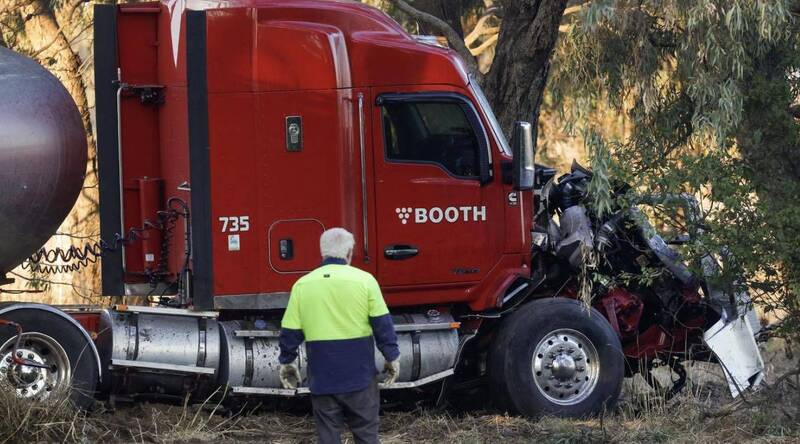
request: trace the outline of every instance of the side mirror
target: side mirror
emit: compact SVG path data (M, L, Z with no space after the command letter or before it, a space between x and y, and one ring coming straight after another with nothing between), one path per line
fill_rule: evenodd
M535 155L532 136L532 124L528 122L516 122L514 129L514 133L512 141L513 161L513 186L515 190L524 191L533 189L535 178L535 166L534 161Z

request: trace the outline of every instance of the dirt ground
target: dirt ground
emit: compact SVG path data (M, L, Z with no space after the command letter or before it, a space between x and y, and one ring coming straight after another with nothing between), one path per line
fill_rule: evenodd
M504 415L492 410L444 408L389 409L382 414L381 439L383 443L487 443L508 442L577 443L590 442L633 443L670 442L680 443L751 442L800 442L800 381L797 374L778 379L797 366L797 358L787 357L784 343L774 341L763 348L769 372L768 385L759 391L732 401L721 372L716 365L697 363L689 367L690 382L681 394L669 401L655 395L639 377L626 380L622 397L616 408L601 417L588 420L571 420L552 418L533 420ZM156 404L119 405L113 413L103 407L86 416L64 405L37 408L6 398L1 405L0 442L162 442L167 443L256 442L293 443L314 442L314 421L302 407L290 413L266 410L250 411L248 406L242 414L233 414L216 405L188 406ZM669 376L665 373L659 376L665 380Z

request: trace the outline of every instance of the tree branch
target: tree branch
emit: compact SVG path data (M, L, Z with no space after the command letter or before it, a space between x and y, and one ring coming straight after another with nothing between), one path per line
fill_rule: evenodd
M464 41L453 28L444 21L433 15L419 10L410 5L405 0L390 0L397 8L408 15L413 19L423 22L435 30L443 34L453 49L462 57L468 68L478 79L482 79L482 75L480 72L476 61L467 47Z
M480 55L484 52L491 47L496 44L499 38L499 33L494 33L496 34L491 35L488 39L476 48L470 48L470 52L476 57Z
M477 22L475 26L471 32L464 38L465 45L469 47L479 38L485 34L498 33L500 28L493 28L488 26L486 22L493 16L489 15L483 15Z
M492 27L487 24L488 20L494 16L492 15L483 15L478 21L473 29L464 39L465 44L473 56L478 57L489 48L496 44L499 36L500 27ZM480 38L486 36L490 36L477 47L473 48L473 44Z
M753 395L758 398L759 403L769 404L774 403L777 397L785 396L785 390L781 390L781 385L786 382L791 383L790 378L800 375L800 368L795 368L780 376L773 384L767 385ZM752 404L743 397L741 397L727 405L714 411L706 411L702 412L703 418L717 418L727 416L740 409L743 404Z
M70 25L74 14L77 10L78 6L87 0L78 0L71 3L63 18L64 23L59 22L56 18L56 21L59 25L57 32L50 41L46 43L33 53L29 55L32 58L38 59L39 56L53 45L62 36L67 39L66 29L68 25ZM75 35L68 39L68 43L70 47L75 41L79 37L88 30L92 29L93 24L90 22Z
M564 10L563 17L566 18L581 11L581 9L585 6L589 5L591 2L591 0L587 0L585 1L568 7Z

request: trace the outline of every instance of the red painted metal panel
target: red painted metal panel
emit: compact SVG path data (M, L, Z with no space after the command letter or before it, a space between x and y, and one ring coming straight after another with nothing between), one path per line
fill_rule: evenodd
M279 220L316 219L325 227L344 226L357 234L361 230L357 224L359 211L353 191L358 180L353 122L354 105L350 90L328 90L253 94L213 94L209 95L213 219L215 224L213 243L215 294L236 294L286 291L298 276L276 273L268 264L268 229ZM302 117L303 149L297 153L286 149L286 123L289 116ZM249 230L240 232L240 248L233 252L229 247L230 226L223 232L224 218L248 217ZM312 253L319 254L316 245Z
M143 267L150 272L157 272L158 265L161 257L161 251L162 231L160 225L158 213L163 207L163 179L143 178L138 180L140 212L141 219L138 225L147 229L145 236L141 240Z
M438 165L391 161L385 159L383 128L373 134L375 157L378 246L381 251L393 245L410 245L420 250L417 256L403 260L392 260L380 255L378 262L378 280L387 287L404 286L409 293L418 285L476 282L483 281L502 255L504 246L505 211L503 207L502 186L497 170L493 180L483 186L478 180L453 177ZM375 89L374 94L397 92L408 93L430 91L430 86ZM372 113L373 127L382 128L381 109L376 106ZM466 94L465 90L453 88L444 91ZM421 287L420 292L430 293ZM405 220L399 216L408 215Z
M186 187L189 183L188 134L186 87L167 87L165 95L165 103L160 107L159 118L159 138L161 171L164 184L164 203L171 197L176 197L190 204L190 194ZM184 221L178 219L170 243L169 272L174 274L181 270L184 260L183 252L185 234Z
M144 13L138 7L132 10L128 7L121 7L118 17L118 42L120 58L120 67L122 71L124 82L135 84L153 84L157 82L158 76L157 54L159 42L157 30L159 14L157 8L147 8Z
M173 57L171 33L172 20L168 8L157 2L121 5L118 17L119 35L119 61L122 82L132 85L164 85L164 102L157 106L144 106L137 95L127 92L123 93L121 114L124 217L126 231L133 227L141 227L145 219L153 219L153 214L143 214L140 205L140 180L144 178L160 178L162 182L158 210L166 210L165 205L168 198L177 197L189 203L189 192L178 188L189 184L185 56L185 39L179 39L180 49L177 64ZM126 246L126 282L141 282L146 262L144 249L152 250L152 240ZM171 239L168 272L175 275L184 263L184 223L178 220ZM175 20L181 33L185 31L185 24Z
M307 219L303 220L294 220L276 221L268 229L269 243L268 247L270 268L274 271L280 273L298 273L303 274L310 271L319 266L321 260L318 253L319 245L319 239L325 228L318 220ZM285 258L281 256L280 244L282 240L291 242L292 254Z
M342 88L348 88L352 86L349 61L344 36L338 28L315 23L271 20L259 23L257 29L254 75L254 88L261 91L314 90Z
M82 327L90 334L92 338L96 338L99 330L99 326L100 312L68 312L69 315L81 324Z
M122 235L132 228L141 228L143 219L147 217L141 213L139 180L145 177L161 177L160 164L158 110L157 106L143 105L138 95L128 89L123 89L120 99L120 129L122 177L123 225L119 230ZM122 83L132 85L152 85L158 83L157 57L158 44L157 23L159 15L154 8L137 9L128 13L126 8L121 8L118 17L119 67ZM144 256L141 243L136 242L125 246L125 260L126 280L130 282L142 282L145 269Z
M258 293L260 274L267 272L262 259L265 255L265 235L267 226L261 212L262 203L268 196L260 193L259 179L264 173L258 143L259 133L264 129L262 125L256 125L256 96L248 93L231 94L210 94L208 102L209 110L210 163L211 169L212 238L214 269L214 290L216 294ZM239 236L237 249L229 245L229 236Z
M234 9L230 10L207 11L207 24L208 84L209 93L224 92L244 92L253 90L254 74L253 57L261 51L255 48L253 25L253 11L248 9Z

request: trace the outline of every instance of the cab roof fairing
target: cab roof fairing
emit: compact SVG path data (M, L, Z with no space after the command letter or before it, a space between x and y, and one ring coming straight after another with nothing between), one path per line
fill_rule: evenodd
M172 46L177 47L181 43L176 39L185 39L185 29L180 26L185 9L205 10L212 14L230 12L237 9L251 9L256 29L270 22L295 22L302 23L315 24L338 29L345 38L352 76L352 87L382 86L420 84L430 85L443 84L466 87L469 83L467 70L457 54L452 50L418 42L387 14L368 5L350 1L330 0L252 0L230 1L188 0L164 0L164 12L170 13L170 22L178 22L172 37ZM180 55L176 52L176 64L180 64ZM334 55L334 60L340 62L341 58ZM259 38L254 31L253 40ZM335 45L331 45L336 53Z

